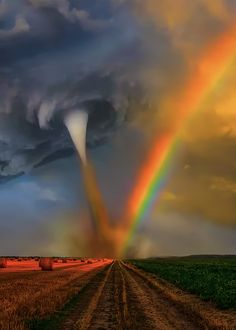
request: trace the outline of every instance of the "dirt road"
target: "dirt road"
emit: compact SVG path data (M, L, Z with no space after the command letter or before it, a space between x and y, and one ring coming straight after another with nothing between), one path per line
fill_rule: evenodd
M212 307L193 296L184 293L161 280L160 281L152 276L125 264L121 262L115 262L105 268L103 272L98 273L83 289L78 295L77 299L71 305L68 309L63 311L63 317L60 321L60 327L57 323L57 329L94 329L158 329L162 330L177 329L185 330L200 329L236 329L236 316L232 313L217 311ZM50 330L54 327L49 326Z

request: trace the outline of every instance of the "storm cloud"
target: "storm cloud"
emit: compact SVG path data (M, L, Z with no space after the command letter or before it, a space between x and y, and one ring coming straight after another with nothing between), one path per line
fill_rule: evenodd
M126 118L132 96L137 89L144 93L143 82L137 71L142 62L144 67L150 64L146 59L148 55L143 44L144 36L137 18L126 3L104 0L100 1L38 0L7 1L1 0L0 5L0 142L0 177L2 181L29 171L34 167L53 159L70 153L73 149L72 143L60 119L59 113L85 105L96 113L89 123L87 142L89 146L95 146L102 143L108 139ZM106 108L112 109L115 114L106 116Z
M100 181L109 188L107 195L111 211L120 218L124 211L122 207L133 190L138 176L147 156L151 151L150 142L169 129L176 115L176 99L185 92L193 72L206 48L234 23L236 14L235 0L144 0L23 0L1 1L0 3L0 183L13 178L58 158L69 156L73 151L72 142L61 120L61 115L72 109L86 105L94 115L90 119L87 138L87 146L94 147L109 141L107 147L112 158L104 161L105 174ZM163 219L170 214L169 223L184 215L184 227L188 221L214 223L235 225L236 213L236 177L235 173L236 155L236 119L235 104L236 67L234 59L231 68L215 93L210 94L208 101L184 127L180 133L181 146L173 159L166 185L154 208L152 218ZM104 156L95 152L97 159Z

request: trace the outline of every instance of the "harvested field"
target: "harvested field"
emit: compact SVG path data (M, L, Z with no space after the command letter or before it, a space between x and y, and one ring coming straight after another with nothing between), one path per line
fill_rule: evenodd
M35 271L38 271L42 269L39 266L39 259L27 260L21 259L20 263L17 259L13 260L9 259L7 261L7 268L3 269L0 270L0 274L6 272L4 273L15 272ZM65 268L73 266L80 265L81 263L80 259L75 261L71 261L64 264L61 262L56 262L54 261L53 267L54 269Z
M38 262L26 261L19 265L19 261L10 263L9 268L1 269L0 274L0 295L1 299L0 312L0 329L28 329L27 323L31 320L37 318L43 318L53 313L64 305L68 299L79 291L95 274L103 269L110 261L106 263L98 262L91 264L87 264L76 262L69 264L57 266L53 272L42 272L38 266Z

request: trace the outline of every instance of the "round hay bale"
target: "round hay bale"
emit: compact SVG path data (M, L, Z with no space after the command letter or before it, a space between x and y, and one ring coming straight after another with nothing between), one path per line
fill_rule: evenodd
M0 258L0 268L6 268L7 266L7 258Z
M52 271L53 269L53 258L47 257L42 257L44 258L40 258L39 263L39 267L42 269L40 270L48 271Z

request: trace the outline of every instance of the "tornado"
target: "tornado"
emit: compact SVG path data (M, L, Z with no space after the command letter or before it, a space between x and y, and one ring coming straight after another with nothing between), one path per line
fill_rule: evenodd
M78 153L82 162L83 166L86 166L87 162L86 149L86 136L88 120L88 112L82 109L78 110L75 110L66 115L64 119L64 123L68 130Z
M88 160L86 149L86 136L89 114L86 109L75 109L68 112L64 117L64 123L68 130L79 156L81 163L81 167L85 190L93 223L94 232L93 232L91 245L96 246L97 251L93 251L93 253L100 254L109 256L113 255L112 238L108 214L96 177L91 161Z

